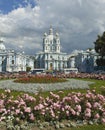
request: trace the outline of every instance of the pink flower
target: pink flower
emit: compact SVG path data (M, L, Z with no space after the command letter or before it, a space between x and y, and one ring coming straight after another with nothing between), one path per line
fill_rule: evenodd
M105 123L105 118L103 118L101 119L102 123Z
M76 105L76 107L75 107L78 112L81 112L81 106L80 105Z
M56 103L54 103L53 106L55 109L60 108L60 104Z
M4 100L0 100L0 106L2 107L4 103Z
M105 112L104 111L102 115L105 116Z
M35 118L32 112L30 115L30 120L34 121L35 119Z
M15 100L14 103L17 104L20 102L17 100Z
M91 112L87 112L86 114L85 112L85 117L89 117L90 119L91 115Z
M105 101L105 97L103 95L99 94L97 95L98 97L101 101Z
M45 115L45 109L42 109L41 112L42 115Z
M71 111L72 115L75 115L76 113L72 108Z
M95 108L99 108L101 106L100 103L96 102L93 104L94 109Z
M94 117L95 119L99 119L100 117L101 116L97 113Z
M66 114L68 117L69 115L69 111L67 109Z
M51 111L51 116L54 117L55 117L55 114L53 110L51 108L50 113Z
M5 120L7 118L5 117L0 117L0 121Z
M86 109L85 111L86 113L91 112L91 109L87 108Z
M24 110L25 108L25 112L30 113L31 112L31 108L29 107L25 107Z
M39 108L40 110L44 108L45 107L41 104L39 104Z
M85 117L91 117L91 109L87 108L86 107L85 113Z
M20 109L16 109L15 111L16 115L20 113Z
M86 105L86 107L91 108L92 107L90 102L87 102Z
M65 108L67 110L69 110L71 107L68 105L66 105Z
M86 98L90 98L91 97L90 94L86 94Z
M63 108L60 109L64 112L66 110Z
M73 99L75 103L81 102L80 101L80 99L75 95L73 95Z

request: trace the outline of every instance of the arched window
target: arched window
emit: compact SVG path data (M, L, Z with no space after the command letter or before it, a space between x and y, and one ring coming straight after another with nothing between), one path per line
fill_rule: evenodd
M50 63L50 70L54 69L53 68L53 63Z
M14 60L12 60L12 64L14 64Z

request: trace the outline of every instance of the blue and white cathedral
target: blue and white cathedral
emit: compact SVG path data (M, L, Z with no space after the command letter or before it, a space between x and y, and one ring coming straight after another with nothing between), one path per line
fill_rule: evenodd
M44 33L43 40L43 51L39 53L37 53L35 57L36 57L36 68L44 68L46 70L58 70L56 71L64 70L64 68L67 68L67 54L62 52L61 51L60 38L58 33L56 31L55 35L54 35L52 27L50 27L48 35L47 33Z

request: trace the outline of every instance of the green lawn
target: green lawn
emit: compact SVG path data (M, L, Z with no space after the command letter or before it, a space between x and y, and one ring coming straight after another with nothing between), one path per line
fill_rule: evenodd
M77 128L71 128L68 130L105 130L105 125L86 125L88 126L84 126ZM65 130L66 130L66 129L65 128Z
M88 86L90 86L90 90L95 89L97 93L101 93L104 94L105 96L105 90L104 93L103 92L102 86L104 86L105 88L105 80L101 80L91 79L82 79L82 80L94 82L95 83ZM81 80L81 79L80 78L80 80Z

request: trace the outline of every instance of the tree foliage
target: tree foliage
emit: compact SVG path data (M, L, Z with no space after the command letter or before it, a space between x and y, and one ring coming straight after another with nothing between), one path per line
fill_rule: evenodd
M26 72L29 72L31 69L31 67L26 67Z
M96 52L100 54L100 56L103 56L101 57L105 56L105 31L102 36L98 35L98 37L96 41L94 42L95 46L95 48Z
M105 66L105 32L103 32L102 36L98 35L98 37L94 43L95 44L95 48L96 52L100 55L100 58L96 60L97 65L100 66Z

